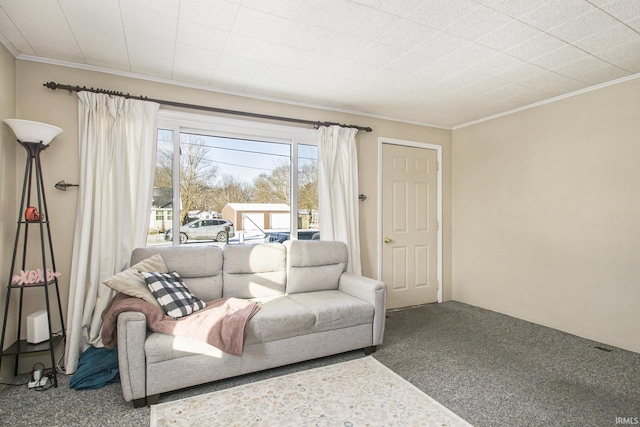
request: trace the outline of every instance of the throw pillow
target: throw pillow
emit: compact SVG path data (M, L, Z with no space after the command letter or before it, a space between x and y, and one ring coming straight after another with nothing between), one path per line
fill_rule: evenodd
M168 269L161 255L156 254L113 276L108 280L104 282L105 285L117 291L127 295L140 298L157 306L160 307L156 299L147 287L144 277L140 273L139 271L167 273Z
M144 277L148 287L168 316L176 319L190 314L207 306L203 301L193 295L182 281L178 273L174 272L167 273L151 272L141 272L142 276Z

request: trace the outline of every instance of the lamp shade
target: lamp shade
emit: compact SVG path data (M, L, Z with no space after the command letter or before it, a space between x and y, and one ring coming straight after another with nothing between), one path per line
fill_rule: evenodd
M13 131L20 142L40 142L45 145L49 143L58 135L64 131L61 128L51 125L39 122L17 119L6 119L4 121Z

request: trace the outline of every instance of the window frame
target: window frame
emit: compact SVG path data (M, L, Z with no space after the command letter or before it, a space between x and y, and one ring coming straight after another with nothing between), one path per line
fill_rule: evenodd
M318 135L316 129L254 121L235 119L209 115L161 109L158 114L157 129L170 130L173 136L173 153L180 153L180 133L193 133L202 135L233 138L285 144L290 145L290 213L290 240L297 240L298 234L297 218L298 200L297 196L298 186L298 144L318 146ZM172 173L172 214L176 206L180 207L180 191L179 174ZM173 231L181 228L180 215L173 215L172 222ZM174 155L172 160L172 171L179 170L180 164L179 156ZM179 238L180 233L172 233L172 246L180 246Z

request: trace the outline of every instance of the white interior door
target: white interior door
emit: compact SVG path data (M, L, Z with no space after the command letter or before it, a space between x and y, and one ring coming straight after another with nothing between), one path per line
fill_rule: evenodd
M387 308L398 308L438 301L438 209L437 205L438 199L438 154L436 150L383 143L381 152L382 178L382 280L386 283L388 293Z

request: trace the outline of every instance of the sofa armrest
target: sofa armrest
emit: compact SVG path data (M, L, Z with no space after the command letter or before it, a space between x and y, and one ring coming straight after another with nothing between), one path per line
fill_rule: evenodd
M146 359L144 346L147 334L147 329L146 316L140 312L127 311L119 314L117 321L117 341L120 376L124 399L128 402L134 399L139 399L146 396Z
M382 282L370 278L349 273L343 273L340 278L339 283L339 290L362 300L370 303L374 306L373 335L372 347L382 343L384 334L386 314L386 285Z

